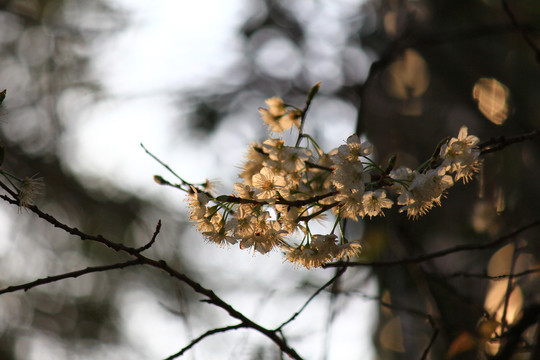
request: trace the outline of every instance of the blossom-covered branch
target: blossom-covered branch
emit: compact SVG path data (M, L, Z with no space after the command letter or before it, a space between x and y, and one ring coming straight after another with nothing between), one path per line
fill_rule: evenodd
M268 140L250 146L240 174L241 182L237 182L231 195L214 196L206 188L187 183L182 178L180 184L173 184L156 175L159 184L175 186L187 192L191 219L207 240L224 247L239 243L241 249L247 249L264 254L276 249L281 250L289 261L309 268L316 267L338 259L347 259L359 255L361 250L360 239L347 239L341 226L342 220L384 216L384 211L396 205L412 219L424 215L432 208L441 204L441 199L453 184L461 179L465 184L478 170L481 163L477 137L469 134L466 127L461 128L457 137L440 140L433 154L416 170L405 167L394 168L396 159L392 158L387 166L380 166L373 159L374 145L355 134L348 137L345 144L326 153L313 137L303 132L302 125L306 118L305 113L319 88L319 83L309 92L305 107L301 109L285 104L282 99L274 97L266 101L268 108L259 109L262 119L270 131ZM326 234L313 233L310 228L310 220L325 218L329 214L335 226ZM298 130L297 142L292 146L279 136L284 130Z

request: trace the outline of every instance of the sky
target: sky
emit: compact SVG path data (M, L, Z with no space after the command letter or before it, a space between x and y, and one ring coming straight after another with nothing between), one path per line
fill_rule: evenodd
M152 180L153 174L166 174L165 170L141 150L140 142L190 181L199 182L207 178L220 179L226 185L232 183L247 147L260 133L262 124L257 121L246 122L246 117L225 120L205 142L192 138L186 122L182 123L185 131L170 133L185 115L178 107L177 92L197 89L210 83L241 57L241 45L234 35L244 18L256 10L255 1L244 0L158 1L139 1L115 0L115 4L129 13L130 22L127 28L96 46L92 73L104 84L106 97L96 102L76 94L77 106L64 106L67 132L62 144L65 164L87 182L87 186L101 186L104 179L111 182L121 181L124 189L152 199L158 199L180 212L185 211L181 194L171 194L172 189L157 186ZM214 259L207 263L208 271L222 274L220 280L234 284L232 289L220 288L226 299L239 309L265 324L272 324L297 310L309 296L295 288L307 276L321 285L333 276L333 272L322 270L308 272L283 263L280 255L256 256L234 250L227 251L205 243L201 240L200 245L192 247L194 261ZM182 321L170 315L155 296L129 283L116 301L121 305L125 340L137 355L150 359L161 358L179 350L190 338ZM329 359L369 359L374 356L371 341L376 305L374 301L343 299L333 328ZM307 359L317 359L322 352L324 328L328 307L328 298L320 295L290 327L291 333L307 335L292 345ZM345 104L328 104L322 99L313 105L313 112L320 114L310 125L325 137L328 146L338 146L353 129L355 111ZM198 358L217 358L214 351L223 351L231 356L242 353L241 335L265 344L270 342L251 334L217 335L194 348ZM320 130L329 112L343 119L324 131ZM259 284L259 290L247 294L241 290L243 284ZM191 337L208 330L195 325ZM226 323L232 322L218 311L216 316ZM375 284L364 288L372 294L376 294ZM107 357L123 356L110 349ZM311 10L317 2L303 1ZM254 107L250 116L257 117L257 107ZM275 276L283 279L276 287ZM271 300L261 306L261 298ZM269 288L273 288L276 293L268 294Z

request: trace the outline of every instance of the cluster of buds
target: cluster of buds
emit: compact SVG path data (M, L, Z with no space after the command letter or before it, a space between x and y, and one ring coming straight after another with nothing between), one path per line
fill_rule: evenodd
M242 181L234 184L234 192L230 195L214 196L203 188L184 182L188 197L191 218L207 240L222 246L229 246L238 243L241 249L249 249L263 254L275 249L283 251L286 259L307 268L318 267L333 260L350 258L358 255L362 247L359 238L351 241L344 236L342 229L342 220L347 219L357 220L365 217L384 216L384 211L397 203L400 212L406 212L411 219L425 213L440 202L447 189L460 179L465 183L479 168L480 163L477 137L467 134L467 127L462 127L457 138L445 139L439 145L433 156L417 170L402 167L394 169L395 156L384 170L372 160L373 145L352 134L344 145L325 153L312 137L302 132L302 127L309 104L319 88L317 84L310 92L305 107L301 109L285 105L280 98L267 99L268 109L259 109L263 120L269 127L271 137L263 142L251 144L240 175ZM310 220L324 218L328 211L333 214L334 225L328 234L315 234L310 231ZM294 127L298 128L298 139L293 146L287 145L277 134Z

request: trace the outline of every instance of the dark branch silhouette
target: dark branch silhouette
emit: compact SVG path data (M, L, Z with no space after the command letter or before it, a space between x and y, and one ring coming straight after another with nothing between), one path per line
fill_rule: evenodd
M161 229L161 220L158 220L154 233L150 241L145 245L144 246L137 249L135 249L139 252L142 252L148 249L153 245L156 240L157 236L159 233Z
M334 276L327 282L323 285L316 291L314 293L303 305L302 307L287 320L275 329L275 331L279 331L286 325L293 321L307 306L313 299L319 295L322 291L335 282L338 278L342 276L346 270L346 268L340 268Z
M521 318L514 325L510 327L508 331L502 334L501 338L505 340L501 348L496 355L491 360L509 360L516 351L521 341L523 333L531 326L540 322L540 304L535 303L523 309Z
M540 268L536 268L532 269L525 270L517 273L512 274L490 275L486 273L472 273L461 271L455 272L444 276L450 278L455 277L470 278L474 278L492 280L502 280L511 277L516 278L521 277L540 272Z
M540 137L540 130L536 129L529 133L508 138L502 136L486 141L479 145L479 147L481 150L481 155L483 155L494 152L499 151L510 145L528 140L531 140L537 137Z
M483 244L461 245L427 254L417 256L417 257L406 258L395 260L364 262L349 262L341 261L325 264L323 267L327 268L332 267L354 267L359 266L366 267L384 267L404 265L404 264L419 263L442 257L460 252L467 251L480 250L494 248L508 242L517 235L529 229L540 225L540 219L534 221L492 241Z
M164 360L171 360L179 357L183 355L183 354L205 338L218 333L223 333L228 331L235 330L248 327L243 324L234 325L218 328L213 329L206 332L202 334L198 337L194 339L186 346L176 353L169 356Z
M204 287L186 275L179 272L171 267L163 260L155 260L142 255L140 250L106 239L102 234L96 236L87 234L74 227L71 227L59 221L52 216L42 211L36 205L28 205L26 208L41 218L55 227L59 228L70 234L78 237L82 240L93 241L104 245L117 252L124 252L134 257L133 262L155 268L168 274L172 277L186 284L196 292L207 297L206 302L214 305L223 309L232 317L239 320L244 326L255 330L266 336L271 340L279 347L281 351L287 354L294 359L302 359L293 348L288 345L284 336L282 336L281 331L271 330L267 329L248 318L229 304L224 301L211 290ZM0 195L0 198L13 205L19 206L19 200L11 198L5 195ZM147 248L153 244L160 228L159 223L149 243L143 249ZM0 181L0 186L13 196L17 195L7 186ZM74 276L66 276L65 278L70 277Z
M136 265L140 265L143 263L138 259L128 261L109 265L88 267L84 269L73 271L58 275L50 276L43 278L38 279L34 281L18 285L13 285L0 290L0 295L13 292L20 291L27 291L35 287L48 284L62 280L70 278L76 278L83 275L92 273L109 271L116 269L124 269L124 268Z

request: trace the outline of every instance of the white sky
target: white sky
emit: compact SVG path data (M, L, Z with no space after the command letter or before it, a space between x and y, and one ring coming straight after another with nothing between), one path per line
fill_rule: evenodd
M191 89L213 80L241 55L241 48L234 35L249 9L250 0L148 1L116 0L120 7L130 12L132 21L129 28L97 47L94 70L110 97L97 103L79 100L77 104L65 107L68 131L63 146L67 164L77 173L88 179L101 177L116 182L120 179L126 189L167 201L173 205L181 196L151 181L154 174L167 174L138 146L141 142L182 175L195 182L209 178L223 177L230 183L247 145L256 139L259 124L244 124L238 132L238 123L228 118L205 143L192 140L188 132L179 138L172 138L170 128L177 125L181 113L171 93L179 89ZM244 282L261 283L262 291L246 294L240 290L224 294L238 310L250 313L265 295L266 287L273 287L276 283L264 284L269 273L289 279L277 288L284 293L271 298L281 302L265 305L258 317L263 325L294 313L309 295L294 292L296 284L308 275L311 280L322 284L333 275L332 271L309 271L283 264L280 255L253 257L245 252L220 249L202 242L192 251L195 259L215 259L208 266L213 272L227 270L223 277L239 290ZM127 340L145 358L160 358L175 352L188 342L183 323L169 314L159 303L158 299L138 288L127 287L118 301L123 304ZM373 319L370 314L376 313L376 303L351 299L335 322L329 359L370 359L373 355L371 343ZM290 341L306 359L318 359L321 353L323 328L328 306L326 296L320 296L290 328L292 332L315 331L312 335L297 343ZM320 118L309 125L337 147L352 131L354 111L346 106L341 107L331 128L321 131L321 127L330 114L325 114L325 100L321 97L320 102L313 105L313 111L320 109ZM194 347L198 358L216 358L215 350L231 354L230 342L224 343L225 335L217 335ZM261 343L270 344L254 335L248 335ZM195 328L194 336L208 329ZM373 295L377 290L372 286L368 288ZM286 313L280 315L279 308L285 308ZM312 9L315 3L307 1Z

